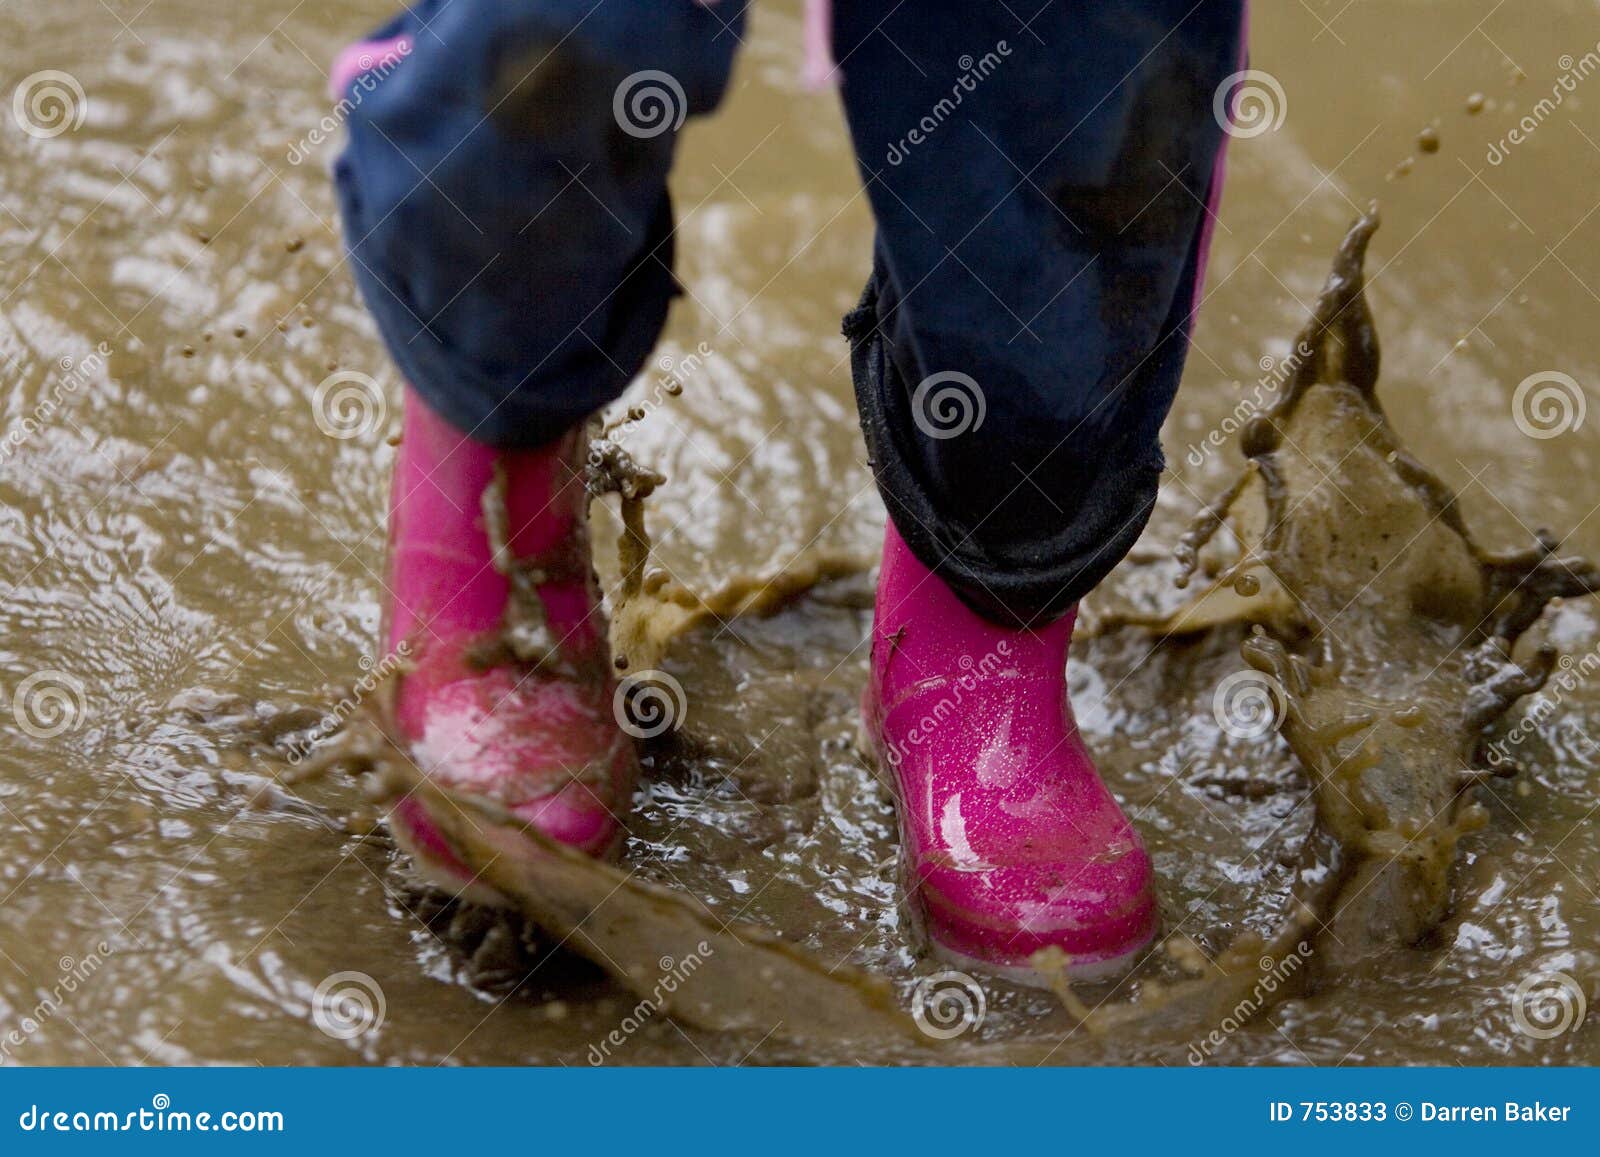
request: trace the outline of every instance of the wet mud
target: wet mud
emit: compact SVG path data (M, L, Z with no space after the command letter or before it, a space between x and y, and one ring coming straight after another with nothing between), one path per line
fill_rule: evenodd
M1444 3L1257 5L1251 63L1278 78L1288 104L1280 127L1231 142L1229 181L1184 387L1164 434L1170 466L1147 537L1088 604L1069 672L1079 722L1108 782L1148 841L1162 882L1163 940L1124 981L1047 993L986 979L944 990L898 904L893 793L853 747L881 510L863 458L837 326L868 272L872 228L832 97L800 90L798 4L759 5L725 113L686 132L674 186L684 287L657 359L604 422L605 436L664 478L620 563L611 547L638 509L608 494L593 503L593 534L626 671L669 674L686 692L677 725L648 741L613 908L593 891L619 872L533 855L479 808L438 799L463 853L550 906L532 916L483 913L420 890L379 821L384 799L415 786L384 776L370 801L351 777L300 773L364 727L396 660L378 651L384 512L399 387L347 276L324 167L335 149L321 71L339 45L389 15L383 0L336 5L154 3L67 1L0 11L0 58L11 86L45 69L68 73L85 92L85 116L52 136L0 131L0 362L5 368L0 507L0 1022L0 1063L1525 1063L1600 1061L1593 1013L1552 1033L1538 1016L1600 997L1600 831L1594 824L1600 623L1590 598L1560 598L1534 622L1501 580L1600 552L1595 424L1524 434L1516 388L1536 372L1600 381L1591 335L1600 253L1598 101L1568 100L1497 162L1491 153L1600 36L1590 5L1553 0L1536 22ZM1360 204L1381 193L1386 219L1365 283L1384 341L1381 422L1352 389L1306 385L1276 449L1292 533L1274 541L1262 479L1248 484L1185 591L1171 547L1239 472L1242 428L1280 403L1294 335L1314 311L1334 243ZM1309 481L1308 464L1368 434L1408 448L1454 496L1462 533L1435 520L1418 552L1374 538L1331 544L1316 529L1377 523L1415 528L1444 494L1364 447L1334 474L1363 517ZM1282 689L1283 731L1233 726L1216 693L1246 675ZM1357 599L1372 566L1319 575L1307 559L1396 557L1374 585L1415 612ZM1266 545L1294 588L1257 567L1219 585L1240 541ZM955 1021L904 1033L919 996ZM1556 648L1547 685L1492 717L1543 669L1541 646ZM1567 536L1559 550L1521 550L1543 526ZM788 992L757 982L775 954ZM1425 708L1408 731L1402 686ZM1330 660L1315 621L1345 643Z
M1540 690L1556 665L1556 647L1541 645L1518 662L1515 646L1554 598L1593 593L1600 574L1588 559L1559 554L1559 541L1545 533L1523 550L1492 554L1473 541L1452 491L1399 442L1378 401L1380 343L1364 291L1365 251L1378 225L1376 207L1353 226L1297 349L1307 351L1277 404L1246 427L1241 439L1248 469L1219 505L1207 510L1179 548L1183 580L1193 575L1199 552L1239 504L1260 504L1240 517L1241 557L1217 580L1235 592L1267 589L1260 621L1271 628L1244 643L1246 662L1268 675L1267 698L1282 697L1285 737L1316 786L1318 823L1338 841L1344 865L1318 864L1311 871L1332 881L1323 913L1342 960L1417 944L1437 928L1451 902L1451 874L1460 837L1489 821L1474 790L1489 779L1515 776L1515 763L1488 756L1485 732L1520 698Z

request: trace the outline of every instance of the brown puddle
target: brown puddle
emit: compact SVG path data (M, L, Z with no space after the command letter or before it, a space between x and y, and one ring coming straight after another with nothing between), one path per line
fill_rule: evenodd
M1201 988L1196 1013L1088 1033L1053 995L985 980L983 1023L931 1045L864 1030L818 1011L793 1036L639 1014L642 992L693 998L697 923L763 928L834 975L883 977L899 1010L939 965L917 953L897 906L893 804L852 746L871 602L866 575L883 519L863 462L837 326L866 273L872 233L832 98L798 91L798 5L759 5L727 111L687 132L675 185L685 286L659 357L625 401L644 415L616 432L629 453L671 478L651 500L652 563L635 575L652 613L618 620L633 671L659 665L687 690L686 718L650 745L624 863L636 880L696 900L650 936L605 941L634 987L563 965L548 937L422 897L347 780L273 788L286 763L358 713L387 668L376 638L386 482L397 385L343 268L324 166L334 146L307 140L327 110L320 68L342 41L390 16L389 0L330 6L111 0L127 30L95 0L0 9L0 57L14 83L44 68L70 73L89 102L81 127L47 138L0 132L0 363L8 368L0 483L0 707L28 717L0 751L0 1026L28 1029L0 1058L14 1063L733 1063L899 1061L1102 1063L1585 1062L1600 1060L1593 1024L1538 1038L1517 1015L1559 974L1600 1000L1600 831L1594 823L1600 621L1586 598L1549 609L1518 656L1546 640L1573 662L1487 734L1524 771L1449 798L1453 829L1476 798L1490 822L1455 838L1446 907L1382 874L1332 926L1308 955L1237 970L1255 1015L1217 1015L1218 989ZM1464 11L1456 4L1376 0L1349 8L1257 5L1251 63L1281 79L1289 104L1281 129L1231 143L1229 184L1186 384L1164 435L1173 468L1147 539L1095 598L1101 619L1165 619L1178 606L1169 551L1195 510L1236 472L1229 426L1277 361L1314 302L1332 240L1359 202L1383 193L1386 227L1368 285L1386 342L1382 397L1393 431L1458 494L1462 520L1485 545L1532 541L1524 522L1572 531L1571 554L1600 554L1595 424L1533 440L1513 421L1516 385L1539 371L1595 382L1590 286L1600 286L1598 103L1568 103L1498 164L1484 155L1596 38L1588 4L1551 0L1538 21ZM1216 689L1238 675L1247 626L1160 639L1136 628L1084 634L1069 670L1080 721L1108 781L1148 838L1162 883L1166 949L1130 982L1074 992L1090 1006L1132 1011L1275 940L1308 864L1337 855L1336 831L1316 836L1303 752L1214 712ZM1359 601L1337 620L1353 642L1345 670L1380 707L1472 627L1445 612L1470 601L1474 560L1442 549L1428 570L1454 582L1393 648L1395 685L1363 665L1386 645ZM380 406L353 432L319 420L318 388L344 371L367 376ZM347 1034L316 1013L352 975L382 994L381 1016ZM1296 699L1312 726L1361 710L1333 686ZM1480 677L1461 665L1424 688L1440 704ZM1453 714L1415 732L1442 751L1466 734ZM1343 612L1353 575L1328 574L1325 619ZM1340 482L1365 510L1392 474ZM1287 649L1316 662L1306 633L1272 617ZM1424 125L1437 125L1438 152L1417 151ZM1254 485L1236 514L1266 510ZM621 528L596 506L605 540Z

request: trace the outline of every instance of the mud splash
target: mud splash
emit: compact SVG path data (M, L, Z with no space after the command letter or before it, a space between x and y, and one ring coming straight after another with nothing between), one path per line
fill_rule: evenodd
M364 719L345 730L306 772L308 778L336 765L366 776L367 797L385 808L407 798L421 803L457 857L481 880L512 900L543 933L590 960L658 1012L698 1028L721 1032L749 1032L799 1042L852 1038L877 1047L918 1040L912 1021L898 1008L888 982L851 967L830 968L770 931L751 924L722 920L692 897L636 880L634 872L596 860L554 842L491 802L442 789L418 770L377 719ZM687 975L674 975L691 961Z
M656 668L673 639L706 620L724 622L741 616L771 614L821 583L866 572L875 560L858 552L809 547L775 572L735 575L705 595L695 593L665 570L651 567L652 538L646 524L645 502L666 479L662 474L638 464L617 435L638 418L630 413L612 424L595 427L587 454L587 484L593 499L617 495L621 527L617 542L617 580L611 591L611 646L619 671Z
M1290 906L1274 936L1241 940L1215 962L1220 973L1145 1003L1160 1008L1177 995L1208 1012L1234 1004L1240 986L1309 952L1313 962L1297 979L1317 986L1379 967L1397 951L1424 945L1449 912L1458 843L1489 820L1474 790L1489 779L1516 775L1516 766L1487 752L1485 733L1518 699L1542 687L1558 657L1552 645L1517 646L1552 600L1600 589L1600 572L1586 559L1558 555L1559 542L1545 532L1527 549L1494 554L1474 541L1451 490L1400 443L1377 398L1380 344L1364 292L1363 260L1379 221L1375 205L1351 227L1296 349L1304 352L1278 402L1246 425L1239 439L1248 467L1217 503L1202 511L1176 548L1182 586L1201 566L1201 551L1228 530L1233 549L1216 578L1185 607L1144 625L1181 635L1243 621L1255 625L1240 651L1256 677L1234 687L1224 710L1274 718L1310 782L1317 823L1300 864ZM1126 1007L1088 1018L1101 1028L1128 1019Z
M638 881L635 872L582 855L547 838L491 801L451 791L433 782L411 759L392 727L391 685L302 766L282 777L290 786L316 779L337 768L363 776L366 798L387 811L404 800L420 803L457 857L482 881L513 902L538 936L579 953L660 1013L697 1028L720 1032L749 1032L793 1042L852 1039L876 1048L924 1043L886 980L850 966L830 966L760 926L721 919L692 895ZM619 578L611 595L613 652L618 670L655 667L673 639L709 617L723 621L743 614L766 613L850 564L826 558L813 559L764 580L749 579L697 598L649 566L651 546L644 504L666 478L636 461L612 435L615 429L596 427L587 449L585 479L592 500L617 494L623 528L617 542ZM511 562L503 480L497 476L482 496L483 524L497 566L513 581L500 635L483 649L484 661L531 666L563 661L550 635L537 591L546 571ZM502 936L486 940L491 957L503 953ZM625 710L626 682L618 689L618 711Z

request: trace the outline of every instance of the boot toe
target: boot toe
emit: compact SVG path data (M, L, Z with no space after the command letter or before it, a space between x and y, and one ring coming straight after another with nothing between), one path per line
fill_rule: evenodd
M554 841L592 855L606 855L618 848L625 833L618 815L627 807L636 773L635 751L612 717L609 697L569 682L541 678L513 668L493 668L470 677L435 682L424 668L409 675L396 711L404 730L414 736L410 749L419 766L441 787L492 800ZM432 880L459 889L472 875L451 852L419 803L394 811L394 830Z
M543 834L560 843L591 855L605 857L616 851L626 832L616 814L614 801L609 804L586 783L572 783L553 796L517 805L512 811Z

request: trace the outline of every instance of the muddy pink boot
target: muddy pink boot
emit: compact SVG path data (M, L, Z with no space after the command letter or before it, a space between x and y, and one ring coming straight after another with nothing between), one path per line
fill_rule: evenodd
M871 677L863 699L864 721L882 767L893 770L898 786L903 865L909 902L939 954L957 963L1036 983L1044 979L1028 965L1031 954L1053 946L1065 950L1072 978L1097 979L1126 967L1155 934L1157 919L1151 863L1134 829L1100 780L1079 735L1068 700L1065 671L1075 612L1036 631L1003 628L976 615L914 557L892 524L887 529L873 627Z
M614 682L587 538L582 436L578 431L537 450L499 451L473 441L438 417L408 389L391 499L387 641L393 651L404 645L410 664L397 689L394 724L420 769L448 788L493 799L557 841L597 856L613 851L624 834L618 818L629 807L637 770L635 750L613 715ZM415 799L397 805L390 820L397 839L428 877L480 903L499 900L458 862ZM499 537L506 550L495 559L490 538Z

